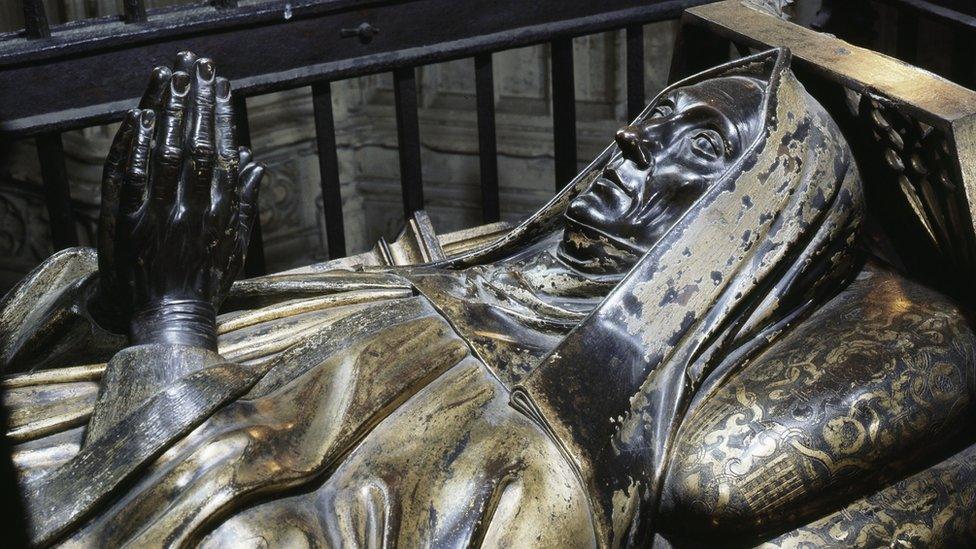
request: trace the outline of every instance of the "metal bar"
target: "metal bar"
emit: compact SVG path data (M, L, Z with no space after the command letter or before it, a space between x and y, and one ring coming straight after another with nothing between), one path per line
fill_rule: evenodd
M405 219L409 218L414 211L423 209L424 204L423 193L417 93L414 67L394 70L394 82L399 160Z
M250 239L244 267L244 274L248 277L260 276L266 274L266 270L262 231L260 219L260 213L255 220ZM239 146L251 147L251 137L247 110L246 99L242 94L235 93L232 99L233 103L236 132Z
M312 86L313 104L323 206L329 259L342 257L346 255L342 202L341 195L332 99L330 82L319 82Z
M77 228L71 202L70 191L65 165L62 138L59 132L37 136L36 141L46 204L49 216L52 244L55 251L78 245Z
M751 49L745 44L736 42L731 45L735 48L737 54L741 57L746 57L752 53Z
M470 56L492 44L497 48L543 43L559 35L579 35L617 29L629 25L677 18L685 9L709 3L716 0L666 0L649 3L645 0L607 0L597 3L586 0L540 0L527 7L523 0L473 0L460 4L451 0L405 1L392 3L388 0L323 0L287 2L254 1L228 12L201 10L193 6L174 6L157 9L147 28L119 28L115 15L85 20L85 33L69 33L56 37L53 48L37 49L14 43L0 44L0 64L60 57L63 53L80 54L100 50L131 46L133 41L157 41L171 38L218 34L240 27L252 32L249 26L270 25L281 35L281 30L309 20L334 20L348 15L361 20L368 13L384 16L375 19L387 21L387 28L402 30L418 28L434 30L433 36L413 35L398 36L397 40L418 46L451 37L473 39L460 57ZM426 19L399 21L386 18L387 13L395 15L422 14ZM291 16L287 21L282 17L286 3L292 5ZM42 0L21 0L38 3Z
M480 53L548 42L558 36L581 35L677 17L683 8L704 3L708 0L670 0L649 4L644 0L541 0L528 5L522 0L413 0L393 3L374 0L333 0L318 2L293 3L292 18L283 18L284 2L258 2L233 9L166 8L154 13L145 24L121 26L111 17L85 26L84 32L56 33L50 39L32 43L22 40L0 41L0 132L10 135L34 135L55 129L62 130L117 120L142 97L144 82L138 78L119 79L118 74L148 74L153 66L169 63L174 52L187 49L216 57L222 74L234 81L236 90L251 95L310 85L314 83L473 56ZM354 38L340 39L341 28L356 28L365 22L373 22L380 30L367 45ZM58 81L58 86L37 87L25 95L19 82ZM329 42L328 49L308 36L316 36ZM274 45L254 51L254 43Z
M551 82L555 168L555 185L557 192L570 182L577 173L577 145L575 91L572 42L572 38L561 38L551 42Z
M973 40L976 35L976 29L957 28L952 31L950 61L950 79L955 82L970 89L976 88L976 79L974 79L974 71Z
M43 38L49 38L51 35L49 23L45 8L42 0L22 0L25 23L25 29L27 37L32 39Z
M129 24L134 23L143 23L147 21L147 14L144 0L124 0L123 4L124 14L124 21Z
M730 40L711 32L711 30L695 24L687 16L682 18L681 26L679 27L672 55L672 62L669 74L669 83L673 83L685 77L728 61L731 47Z
M628 120L634 120L644 108L646 101L646 94L644 76L645 57L644 52L644 30L642 25L634 25L626 27L626 67L627 89L627 110Z
M689 42L693 34L702 34L700 30L688 18L682 17L675 35L675 39L672 49L671 65L669 69L668 80L669 84L676 82L688 74L690 65L693 46Z
M919 28L918 21L918 14L906 9L899 9L897 12L896 35L896 50L895 55L900 59L911 64L917 64L917 59L918 33Z
M907 10L914 12L916 17L921 14L932 19L949 25L955 27L976 29L976 17L959 11L924 0L882 0L882 2L899 8L899 12L903 12Z
M485 53L475 56L476 95L478 128L480 175L482 202L482 216L484 224L500 220L500 209L498 173L493 72L492 53Z

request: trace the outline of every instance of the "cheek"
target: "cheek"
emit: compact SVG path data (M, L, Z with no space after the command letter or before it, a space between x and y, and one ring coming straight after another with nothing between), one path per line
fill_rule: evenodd
M690 182L698 180L700 176L696 172L694 167L675 161L659 168L646 184L645 192L643 194L645 201L655 202L661 200L667 201L669 196L673 195Z
M697 154L682 149L675 153L657 168L652 185L658 185L671 192L675 193L691 191L699 194L708 188L711 182L719 178L729 168L724 158L711 160L703 158Z

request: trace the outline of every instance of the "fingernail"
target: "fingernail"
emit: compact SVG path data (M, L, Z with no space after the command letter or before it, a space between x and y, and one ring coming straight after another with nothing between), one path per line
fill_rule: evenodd
M189 76L184 72L178 71L173 74L171 80L171 84L173 93L182 96L188 93L190 86Z
M202 59L197 61L197 68L199 76L204 80L208 81L214 79L214 68L211 60L207 59Z
M153 127L155 119L155 112L151 109L147 109L142 111L141 116L141 123L144 128L149 129Z
M170 71L169 67L163 66L158 66L153 69L153 77L157 79L161 79L169 75Z
M231 92L231 88L230 83L227 79L223 78L218 78L216 82L216 93L218 98L223 99L229 99Z

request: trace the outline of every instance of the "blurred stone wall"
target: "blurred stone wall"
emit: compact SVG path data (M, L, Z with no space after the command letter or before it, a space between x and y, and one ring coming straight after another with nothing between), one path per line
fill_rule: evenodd
M255 156L270 166L261 194L261 214L268 267L272 271L327 259L310 89L305 88L248 99ZM379 236L393 237L403 224L391 74L378 74L332 84L348 253L355 253L370 248ZM425 205L439 233L481 223L473 59L466 59L417 69ZM502 218L517 222L550 198L554 193L552 120L547 46L536 46L494 54L496 115ZM51 252L37 157L32 141L9 144L0 151L0 290L6 289ZM611 32L574 39L579 155L581 168L606 145L617 127L625 121L624 33ZM70 181L84 243L91 243L98 201L101 166L115 125L70 132L64 138ZM666 83L675 22L653 24L646 29L646 82L649 98ZM120 13L119 3L111 0L48 0L49 12L64 20ZM15 29L21 24L16 2L1 2L0 31ZM170 0L151 2L155 6L180 2Z

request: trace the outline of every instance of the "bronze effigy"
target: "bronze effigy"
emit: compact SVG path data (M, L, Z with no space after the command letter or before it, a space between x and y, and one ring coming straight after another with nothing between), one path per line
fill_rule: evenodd
M228 85L209 60L182 53L172 69L157 68L143 104L124 124L106 166L99 250L73 249L51 256L0 304L4 382L22 490L37 545L297 545L680 546L715 542L786 547L805 545L960 544L976 541L973 401L976 396L976 337L961 293L913 280L872 219L860 168L875 163L906 171L905 161L854 155L846 133L854 127L906 153L913 174L941 174L952 152L915 121L884 112L883 98L850 92L844 132L792 72L790 50L776 47L699 73L666 88L579 177L531 218L512 229L499 225L437 237L424 214L416 215L400 238L364 255L231 284L242 262L262 168L234 142ZM920 208L935 246L946 252L973 237L952 232L969 215L931 190L932 179L902 184Z

